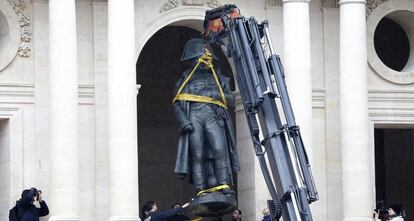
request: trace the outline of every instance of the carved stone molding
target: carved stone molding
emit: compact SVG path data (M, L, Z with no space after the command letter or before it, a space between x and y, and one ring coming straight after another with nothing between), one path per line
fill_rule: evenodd
M22 29L21 36L21 41L23 42L30 43L31 41L31 37L32 33L28 30L26 29Z
M208 7L212 8L216 8L216 7L220 6L220 4L218 0L210 0L206 1L206 2L208 6Z
M181 0L181 5L184 6L199 6L201 7L206 5L211 8L214 8L219 6L220 5L219 0ZM180 6L180 4L179 0L168 0L161 6L160 11L160 13L176 8Z
M29 26L31 23L31 18L24 15L24 12L21 13L21 18L19 19L19 23L21 27Z
M21 57L26 57L26 58L31 56L31 49L29 44L23 44L19 47L18 51L18 55Z
M31 17L25 15L26 4L24 0L7 0L10 5L13 9L18 17L21 30L21 37L20 35L21 44L18 50L18 55L21 57L30 57L31 55L31 41L32 37L31 22Z
M367 4L366 8L367 12L367 16L381 4L384 2L389 1L387 0L367 0Z
M178 7L178 0L169 0L165 3L164 3L160 9L160 13L173 9L177 7Z
M337 8L339 7L338 0L323 0L322 3L323 3L323 7L328 8Z

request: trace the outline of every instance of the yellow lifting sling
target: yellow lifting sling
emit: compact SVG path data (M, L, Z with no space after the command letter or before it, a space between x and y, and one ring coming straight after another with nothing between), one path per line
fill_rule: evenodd
M219 82L219 80L212 63L212 55L211 53L207 51L199 58L197 63L191 72L185 80L181 85L178 91L173 100L173 105L177 100L181 100L197 102L210 103L218 105L226 109L227 109L227 102L222 88ZM205 64L212 71L215 81L218 86L221 95L222 101L216 100L210 97L197 95L186 93L181 93L181 92L185 86L190 80L198 67L201 63Z

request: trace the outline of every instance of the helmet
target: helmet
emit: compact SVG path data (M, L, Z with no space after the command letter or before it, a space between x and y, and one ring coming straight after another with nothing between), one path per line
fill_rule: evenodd
M204 51L204 48L208 49L213 56L213 59L217 59L213 52L211 48L203 39L199 38L193 38L188 41L185 46L181 57L181 61L185 61L193 58L197 58L203 55Z

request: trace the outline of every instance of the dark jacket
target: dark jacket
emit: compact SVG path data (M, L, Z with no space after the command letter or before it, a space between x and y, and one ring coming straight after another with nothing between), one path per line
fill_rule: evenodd
M184 215L179 214L175 214L177 215L171 216L171 217L166 220L168 221L186 221L190 220L190 218Z
M40 208L38 208L32 204L24 209L25 210L20 210L18 211L22 211L21 218L21 220L19 221L39 221L39 217L48 215L49 213L49 211L47 205L45 201L41 201L43 202L40 202Z
M167 218L171 217L181 212L182 208L174 208L176 209L172 209L164 211L156 211L148 214L147 218L144 219L144 221L158 221L163 220Z
M40 208L37 208L34 204L33 206L32 201L34 197L34 192L30 191L25 197L21 199L17 202L18 212L18 216L20 217L20 221L39 221L39 217L48 215L49 214L49 210L47 205L45 201L40 202Z
M271 221L271 219L270 215L265 215L267 216L264 216L262 221Z

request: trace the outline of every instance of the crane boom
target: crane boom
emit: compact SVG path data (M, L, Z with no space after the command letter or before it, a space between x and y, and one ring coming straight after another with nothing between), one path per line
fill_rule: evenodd
M232 58L236 72L236 78L239 88L255 152L259 160L260 166L272 199L268 201L272 216L272 220L279 220L282 215L284 221L313 221L309 204L318 200L318 195L312 174L309 162L300 132L299 127L296 123L285 81L284 71L279 56L275 54L270 35L268 21L259 23L252 17L247 18L241 15L236 5L228 4L206 12L203 35L208 42L220 46L228 57Z

